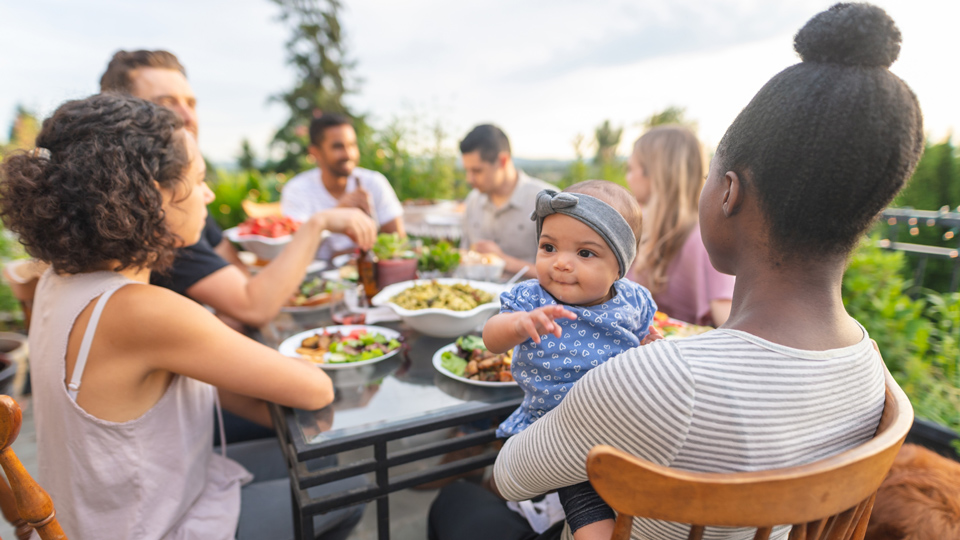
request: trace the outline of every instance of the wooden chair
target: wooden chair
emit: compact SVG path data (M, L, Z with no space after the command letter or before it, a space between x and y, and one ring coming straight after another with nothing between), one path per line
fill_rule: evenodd
M66 540L67 538L55 517L55 511L51 498L35 481L25 469L10 446L18 436L22 420L22 413L18 404L10 396L0 395L0 465L3 469L9 482L16 508L16 515L7 515L12 512L7 503L3 505L3 513L5 518L16 526L18 537L22 539L21 532L24 522L31 528L36 530L42 540ZM0 495L0 502L4 497Z
M773 470L730 474L690 472L656 465L608 446L596 446L587 457L587 475L598 493L618 514L612 540L625 540L630 537L634 516L674 522L692 524L687 540L701 540L705 526L758 527L754 540L767 540L774 525L793 524L789 540L863 540L878 489L889 470L913 422L913 410L909 400L887 371L885 405L877 432L867 443L832 457L807 465Z
M28 540L32 535L33 528L23 519L20 516L16 504L16 500L12 490L5 480L0 477L0 512L5 520L13 526L18 540Z

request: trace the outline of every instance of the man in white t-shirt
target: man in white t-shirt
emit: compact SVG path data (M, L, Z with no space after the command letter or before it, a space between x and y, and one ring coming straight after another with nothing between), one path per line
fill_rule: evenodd
M302 221L318 211L337 207L358 208L370 215L379 225L380 232L405 234L403 223L403 209L392 187L382 174L356 166L359 158L356 134L349 118L340 114L326 113L312 121L309 130L311 145L307 149L319 167L299 174L289 181L281 193L281 207L283 214ZM339 254L352 251L357 245L347 236L342 234L331 234L320 246L318 257L327 260Z

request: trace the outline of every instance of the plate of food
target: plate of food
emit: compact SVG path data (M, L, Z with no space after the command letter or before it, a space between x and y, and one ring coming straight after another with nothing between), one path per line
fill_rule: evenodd
M321 272L320 276L328 280L336 280L357 283L359 280L359 274L356 265L352 264L348 264L343 266L337 267Z
M671 318L666 314L657 310L654 316L653 326L657 328L666 339L679 339L698 335L714 329L714 327L695 325Z
M505 354L496 354L489 352L485 346L481 337L474 335L468 335L459 337L456 342L443 347L434 354L433 365L441 374L451 378L471 385L493 387L505 387L517 385L512 376L510 369L512 358L512 349Z
M296 334L283 341L278 349L280 353L292 357L309 359L325 369L343 369L376 363L396 355L401 348L400 333L394 330L378 326L362 325L341 325L318 328Z
M280 311L286 313L298 313L319 311L327 308L335 301L343 297L343 292L346 286L343 282L325 279L320 277L314 277L304 281L290 300Z
M370 301L373 306L388 306L411 328L429 336L450 338L469 333L500 310L499 294L506 289L503 285L493 283L446 278L431 280L415 280L402 282L387 286Z

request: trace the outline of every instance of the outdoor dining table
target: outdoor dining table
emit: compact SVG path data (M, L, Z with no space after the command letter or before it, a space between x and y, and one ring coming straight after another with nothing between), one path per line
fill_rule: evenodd
M432 365L433 353L454 339L424 336L397 322L380 324L401 332L404 345L400 354L376 363L327 371L333 381L336 396L332 405L314 412L271 404L271 414L290 474L295 537L299 539L314 539L313 516L336 509L375 500L379 540L390 538L389 493L486 467L495 461L496 450L488 449L477 455L448 463L430 464L438 457L460 449L482 445L494 440L497 424L520 404L523 393L516 387L486 387L467 384L442 375ZM264 341L276 347L283 338L298 332L331 324L329 313L321 312L319 318L283 315L264 331ZM365 486L315 499L308 492L308 488L356 476L365 478ZM307 461L333 456L343 452L367 456L312 471ZM483 428L461 436L449 438L451 428L467 424ZM391 470L422 460L429 461L412 471Z

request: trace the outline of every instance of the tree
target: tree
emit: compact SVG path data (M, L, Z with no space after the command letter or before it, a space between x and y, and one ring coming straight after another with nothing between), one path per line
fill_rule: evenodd
M589 178L589 171L583 155L584 135L579 132L572 141L573 146L576 158L570 165L567 172L561 179L557 186L561 189L564 189L572 185L585 180Z
M250 144L248 139L244 138L242 142L241 147L241 152L237 159L237 164L240 169L246 171L251 171L256 169L256 163L257 159Z
M616 152L619 145L623 130L623 127L615 128L612 127L609 120L605 120L602 124L595 129L595 138L597 146L597 151L594 162L599 165L608 165L614 162L616 158Z
M677 124L685 126L694 131L697 131L697 122L686 118L686 107L670 106L662 111L656 112L642 122L646 131L656 126L668 124Z
M912 177L894 201L893 206L906 206L927 210L937 210L944 206L955 208L960 204L960 170L956 148L949 137L939 144L927 144L924 152Z
M21 105L18 105L16 114L9 130L8 141L7 145L0 145L0 155L15 150L28 150L34 148L36 139L41 127L36 115Z
M271 144L282 152L282 157L276 162L267 166L271 169L284 172L301 170L307 167L308 126L311 119L325 112L350 114L342 100L345 95L353 92L346 75L355 65L347 60L339 14L341 7L341 0L270 0L281 8L279 19L291 26L292 36L286 43L287 53L287 63L295 69L297 80L293 88L272 98L283 103L289 110L289 118L277 132Z

